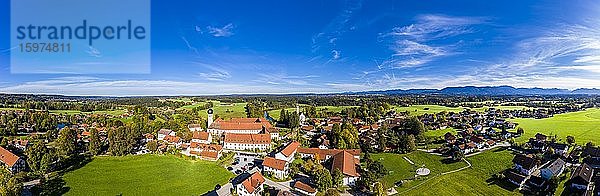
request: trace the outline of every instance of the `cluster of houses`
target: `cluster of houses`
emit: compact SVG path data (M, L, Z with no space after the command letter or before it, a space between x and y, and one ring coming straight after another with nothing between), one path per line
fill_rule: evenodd
M482 149L494 147L498 143L503 141L506 139L511 137L511 133L498 133L493 129L485 131L476 131L472 127L458 132L456 136L450 132L448 132L444 135L444 139L446 142L447 148L444 148L439 151L446 151L450 152L459 151L464 154L468 154Z
M566 168L570 166L574 168L572 171L568 186L574 192L579 192L583 195L595 196L600 195L600 149L597 147L587 147L583 150L579 149L574 149L569 154L569 145L554 142L548 140L548 136L538 133L535 137L530 139L528 143L529 149L525 149L522 153L516 155L512 161L514 165L512 168L505 171L504 175L508 181L514 184L521 190L527 190L536 192L543 191L550 191L552 179L557 178L566 171ZM585 157L581 163L580 157ZM547 156L540 156L544 154Z
M20 157L8 150L0 146L0 166L2 166L6 167L9 171L13 173L17 173L26 169L26 163L24 159Z

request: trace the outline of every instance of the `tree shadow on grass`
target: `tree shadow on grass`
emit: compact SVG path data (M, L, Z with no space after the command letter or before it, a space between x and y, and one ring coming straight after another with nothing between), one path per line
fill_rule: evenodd
M500 179L492 177L491 177L486 180L486 184L487 182L489 187L495 185L508 191L510 191L512 192L519 188L518 187L518 186L508 181L506 178ZM505 173L507 169L505 170L498 173Z
M66 182L63 180L61 176L56 176L46 181L39 186L32 188L31 192L35 195L63 195L68 192L70 188L66 186Z
M68 158L61 161L57 169L61 175L63 175L67 173L81 168L87 164L92 161L92 157L87 155L75 155L73 156Z

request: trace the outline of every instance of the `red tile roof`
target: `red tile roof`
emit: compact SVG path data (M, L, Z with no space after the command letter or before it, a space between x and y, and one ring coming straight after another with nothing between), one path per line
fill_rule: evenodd
M270 134L244 134L227 133L225 136L224 142L229 143L234 143L253 144L270 144L271 142L271 138Z
M213 144L205 144L193 142L191 142L190 145L191 148L195 148L204 150L215 151L220 151L222 150L222 146L221 145Z
M243 181L241 183L244 187L249 193L252 193L264 183L265 181L264 177L259 173L261 172L256 172L254 173Z
M209 136L209 133L208 132L200 131L194 131L193 133L193 137L192 137L193 139L208 140Z
M20 158L16 155L2 147L0 147L0 161L9 166L10 167L14 166Z
M300 145L300 143L296 141L293 141L284 148L281 152L281 153L287 157L289 157L293 152L297 151L297 150Z
M300 181L298 181L294 184L294 188L299 189L306 192L311 193L316 193L316 189Z
M305 154L309 154L318 155L319 159L321 160L325 160L327 156L327 155L332 156L336 155L337 154L342 151L345 151L349 153L354 156L360 156L361 150L359 149L348 149L344 150L336 149L330 149L310 148L298 148L297 152L300 153Z
M273 168L279 170L285 170L285 167L286 161L276 159L272 157L265 157L263 162L263 166Z
M343 174L350 176L356 177L361 176L357 173L356 166L357 162L353 155L345 151L342 151L335 155L334 154L331 171L333 172L335 169L339 169Z
M172 136L169 135L165 136L163 140L164 140L170 143L179 143L180 141L180 137L176 136Z
M270 122L263 118L232 118L234 119L227 120L227 121L219 119L212 123L209 128L215 129L228 130L260 130L264 127L266 128L270 128L274 127L270 124Z

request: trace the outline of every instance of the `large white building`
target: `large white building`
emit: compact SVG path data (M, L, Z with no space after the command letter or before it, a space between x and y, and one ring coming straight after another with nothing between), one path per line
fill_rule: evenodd
M269 134L248 134L226 133L224 140L224 148L231 150L260 150L262 151L270 149L271 142L271 138Z
M274 128L269 121L263 118L233 118L229 120L223 120L219 118L214 121L211 124L209 120L210 125L206 130L213 135L220 136L227 133L246 134L257 134L263 132L267 132L267 129Z

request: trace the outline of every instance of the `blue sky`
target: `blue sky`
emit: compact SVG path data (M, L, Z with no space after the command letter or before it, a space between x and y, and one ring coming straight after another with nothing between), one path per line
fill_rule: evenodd
M9 0L2 0L0 7L0 93L36 93L78 95L204 95L208 94L338 92L391 89L430 88L471 85L479 86L510 85L517 87L576 88L600 88L600 3L596 1L480 1L476 0L468 1L297 1L293 2L263 1L243 4L237 1L152 1L151 74L10 74Z

